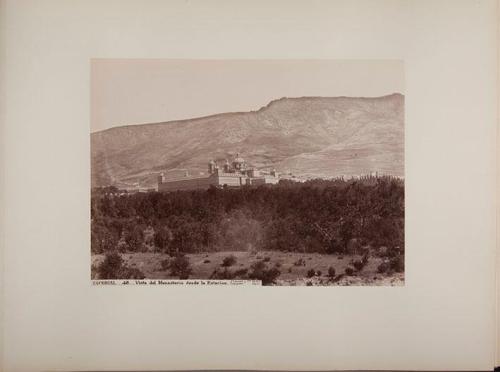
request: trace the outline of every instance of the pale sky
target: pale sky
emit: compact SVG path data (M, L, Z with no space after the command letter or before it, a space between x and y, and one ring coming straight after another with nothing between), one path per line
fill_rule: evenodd
M273 100L284 97L321 96L328 97L343 96L372 97L404 92L404 65L402 61L390 60L359 60L355 61L341 60L187 60L157 59L94 59L91 63L91 132L123 125L161 122L205 116L225 112L247 111L256 110Z

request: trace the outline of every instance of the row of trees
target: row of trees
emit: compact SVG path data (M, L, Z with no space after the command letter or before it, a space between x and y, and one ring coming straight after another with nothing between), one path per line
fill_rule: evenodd
M345 253L352 245L359 246L385 247L389 250L404 250L404 184L398 179L379 179L375 182L347 182L318 180L305 183L284 182L274 187L246 187L238 189L216 189L162 193L153 192L121 195L103 192L93 193L91 206L92 228L92 251L97 254L112 250L131 251L156 250L172 254L228 250L271 250L332 253L336 252Z

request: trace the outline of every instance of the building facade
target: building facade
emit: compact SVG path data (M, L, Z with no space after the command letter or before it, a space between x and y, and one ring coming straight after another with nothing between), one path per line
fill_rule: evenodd
M277 184L279 181L279 174L274 170L268 173L257 170L252 167L248 167L244 159L237 155L231 164L226 160L221 169L215 160L211 160L208 164L208 175L192 176L186 175L182 177L171 179L166 179L163 173L158 176L158 191L162 192L166 192L182 190L208 189L212 186L217 187L229 187L256 186L270 184Z

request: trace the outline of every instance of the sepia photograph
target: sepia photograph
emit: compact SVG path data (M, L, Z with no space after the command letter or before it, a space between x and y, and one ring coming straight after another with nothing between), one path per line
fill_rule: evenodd
M288 0L233 1L227 0L172 0L166 1L0 0L2 51L0 60L0 259L2 263L2 334L0 338L0 371L17 372L63 371L491 371L500 364L500 244L499 0L332 0L328 1Z
M163 59L92 59L91 64L91 280L164 280L250 281L265 286L403 286L405 273L404 63L396 60L185 60Z

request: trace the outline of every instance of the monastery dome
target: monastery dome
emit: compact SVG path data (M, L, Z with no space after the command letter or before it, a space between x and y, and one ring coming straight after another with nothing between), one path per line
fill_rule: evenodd
M237 157L234 159L234 163L243 163L245 162L243 158L241 158L238 154Z

